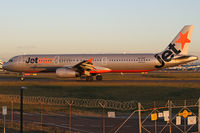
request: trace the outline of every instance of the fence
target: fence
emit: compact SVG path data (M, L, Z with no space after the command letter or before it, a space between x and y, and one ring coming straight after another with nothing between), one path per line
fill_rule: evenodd
M48 132L65 132L98 133L122 133L120 132L149 133L176 132L181 132L186 133L192 131L200 131L198 124L199 118L200 107L198 99L188 100L173 100L149 103L144 103L142 104L135 101L122 102L109 100L97 99L89 99L67 98L46 97L24 96L25 111L24 116L24 122L26 125L26 127L32 129L32 127L36 128L36 129ZM18 127L13 125L18 125L19 119L19 110L20 96L16 95L0 95L0 101L1 105L8 105L7 127L15 128L18 129ZM197 122L189 126L187 125L188 117L184 117L179 114L184 114L184 111L190 112L192 115L190 116L196 116ZM169 111L168 121L163 121L165 117L159 118L158 114L164 111ZM177 116L182 117L183 125L176 125L176 120ZM115 112L116 116L109 117L105 114L108 112ZM157 118L152 120L152 115L154 115L157 114ZM56 108L59 111L55 111Z
M70 103L71 105L75 107L92 108L100 108L102 104L103 105L106 107L104 108L118 110L122 111L135 110L137 107L137 101L122 102L109 100L97 99L87 99L69 98L62 98L48 97L24 96L24 104L38 104L42 103L46 105L65 105ZM3 102L10 102L12 101L16 103L20 103L20 96L16 95L0 95L0 101Z
M174 132L179 133L177 132L183 133L196 132L200 132L200 99L196 100L182 100L174 101L168 100L168 102L163 106L156 106L156 105L155 101L152 108L147 108L143 107L141 103L138 103L138 110L136 110L119 126L115 132L116 133L124 126L129 119L134 116L137 111L138 113L138 123L139 127L138 132L140 133L144 132L151 133L160 133L167 132L171 133ZM145 117L142 117L142 113L146 113Z

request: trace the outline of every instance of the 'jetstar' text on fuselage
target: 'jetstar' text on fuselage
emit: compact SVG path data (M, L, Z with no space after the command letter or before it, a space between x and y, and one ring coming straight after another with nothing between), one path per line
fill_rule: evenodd
M43 64L47 64L52 63L54 59L52 58L44 58L46 57L40 58L36 57L34 58L30 58L30 57L25 61L27 64L32 63L30 64L36 63Z

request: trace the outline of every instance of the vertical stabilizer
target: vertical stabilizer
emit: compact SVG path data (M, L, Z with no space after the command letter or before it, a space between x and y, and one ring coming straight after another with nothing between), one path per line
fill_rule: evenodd
M183 28L172 41L169 45L164 51L165 51L170 48L171 45L175 45L173 46L177 49L175 50L181 51L177 54L183 55L187 55L188 53L188 49L191 42L192 32L194 28L194 26L192 25L187 25L183 27Z
M197 58L197 57L190 59L188 58L191 57L187 55L188 53L188 49L191 42L192 30L193 32L194 26L190 25L187 25L183 27L183 28L178 34L172 41L165 50L157 54L155 54L155 58L158 60L159 64L160 65L156 65L155 68L161 68L165 66L165 67L170 66L172 66L186 62L187 62L198 59ZM171 62L175 57L181 57L183 58L179 59L179 62L177 58L176 59L176 61ZM170 63L172 64L169 64ZM167 64L169 65L166 65Z

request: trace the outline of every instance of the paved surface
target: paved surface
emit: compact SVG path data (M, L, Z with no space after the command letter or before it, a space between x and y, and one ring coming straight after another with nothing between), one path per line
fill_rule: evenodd
M73 131L77 131L83 133L102 133L102 118L100 117L88 117L78 116L72 115L71 128ZM63 115L59 114L55 115L44 114L43 117L43 121L42 121L44 126L46 125L54 127L60 127L64 129L69 129L69 119L68 115ZM138 133L138 125L137 112L130 120L129 119L125 125L120 129L118 133ZM126 117L122 118L123 117L119 117L115 118L105 118L105 127L106 133L114 133L121 123L125 120ZM40 114L26 113L24 113L24 122L32 122L38 124L40 124L41 116ZM155 122L150 120L151 119L147 119L147 120L143 125L146 129L154 133L155 131ZM157 127L156 129L158 133L159 132L163 129L166 124L163 119L159 119L156 123ZM14 112L14 121L19 121L20 119L19 115L20 116L19 112ZM181 133L178 129L173 126L172 128L172 132L179 133ZM169 126L167 126L163 131L163 133L165 133L169 132ZM189 131L197 131L197 127L196 125ZM9 111L7 118L7 120L10 120L10 113ZM183 125L178 127L183 130ZM146 118L144 117L143 117L142 121ZM144 130L143 128L143 132L145 132ZM187 130L189 127L188 125Z

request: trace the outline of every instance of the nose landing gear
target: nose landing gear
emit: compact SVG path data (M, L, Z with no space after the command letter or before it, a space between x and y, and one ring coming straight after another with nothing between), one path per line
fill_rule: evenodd
M20 79L22 81L24 81L25 80L24 73L19 73Z

